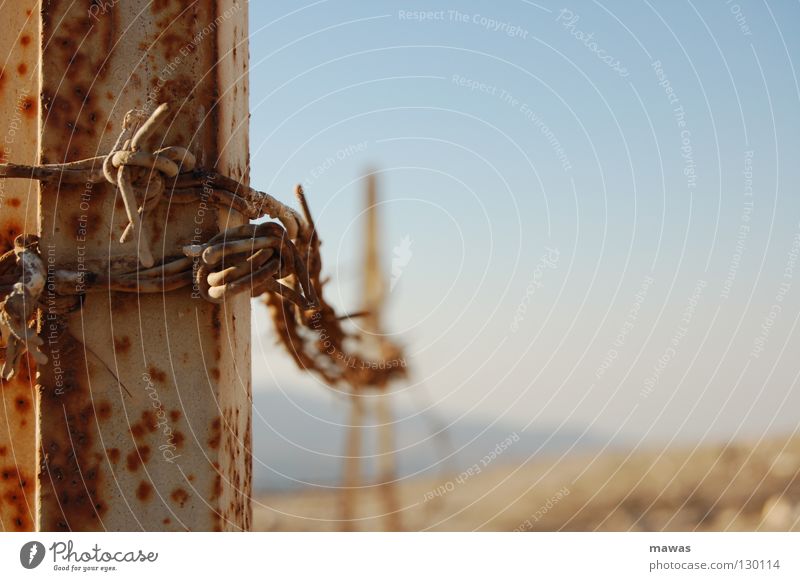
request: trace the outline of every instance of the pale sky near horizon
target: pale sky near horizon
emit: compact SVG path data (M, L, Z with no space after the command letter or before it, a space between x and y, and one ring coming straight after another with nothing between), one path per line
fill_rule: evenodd
M372 167L378 172L383 205L383 265L390 270L394 249L410 239L410 260L400 260L390 301L389 327L409 348L409 362L441 414L454 418L462 414L517 426L586 428L624 442L717 439L785 434L796 430L800 398L800 334L796 332L800 308L800 94L795 63L799 47L800 2L657 1L627 2L370 2L320 1L307 4L287 1L250 2L252 184L291 202L293 183L304 182L318 223L334 302L345 309L357 306L363 176ZM300 373L276 345L263 309L256 317L253 348L255 388L324 393L313 379Z

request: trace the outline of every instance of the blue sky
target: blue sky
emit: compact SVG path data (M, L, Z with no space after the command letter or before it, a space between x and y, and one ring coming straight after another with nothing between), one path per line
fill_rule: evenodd
M324 241L324 256L335 302L345 308L357 306L363 177L373 167L379 174L384 211L383 256L388 271L395 248L408 236L412 250L391 294L389 326L409 347L409 362L440 412L456 418L462 414L518 425L583 427L627 441L746 437L794 431L799 400L796 326L800 308L800 265L794 266L799 228L800 91L794 62L800 41L792 29L800 19L798 2L524 2L350 2L329 0L306 4L284 1L250 3L252 184L290 201L294 183L304 182ZM314 380L299 373L274 345L264 313L255 316L254 381L257 388L321 392Z

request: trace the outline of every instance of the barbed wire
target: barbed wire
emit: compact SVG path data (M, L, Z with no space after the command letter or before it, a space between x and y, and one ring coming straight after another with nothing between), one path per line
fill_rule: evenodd
M370 337L379 342L380 358L376 360L363 357L351 346L361 341L359 334L345 331L343 323L356 315L342 316L325 300L323 290L327 282L321 279L322 265L320 250L321 242L302 187L298 185L295 192L307 227L300 235L296 243L307 265L311 287L317 289L318 304L315 310L302 310L293 304L268 293L264 297L280 341L293 358L299 368L313 372L331 387L349 387L355 391L366 388L385 389L392 381L406 376L406 368L401 347L383 337Z
M147 152L143 144L160 129L170 110L164 103L149 116L135 109L125 116L120 135L108 154L75 162L38 165L0 164L0 178L37 180L44 183L71 184L111 183L119 189L129 221L119 241L124 244L137 235L137 255L86 259L80 271L66 268L45 269L37 236L30 234L16 237L13 250L0 257L0 325L9 344L1 374L5 379L12 377L27 350L39 364L47 364L47 357L39 351L42 341L35 330L39 309L62 315L82 308L86 296L96 292L164 293L194 285L205 300L217 304L238 293L249 292L252 297L265 296L279 340L301 369L315 373L330 387L385 388L391 380L405 376L401 349L388 341L381 341L381 359L362 358L352 347L359 342L359 334L345 331L342 323L351 317L339 315L323 296L322 265L319 238L301 185L295 190L303 215L273 197L221 174L195 167L196 159L186 148L173 146ZM266 217L279 221L226 228L203 243L183 246L181 253L165 257L157 264L147 243L150 213L161 203L182 204L200 201L201 197L209 203L232 209L251 221ZM45 286L56 296L45 304L42 295Z

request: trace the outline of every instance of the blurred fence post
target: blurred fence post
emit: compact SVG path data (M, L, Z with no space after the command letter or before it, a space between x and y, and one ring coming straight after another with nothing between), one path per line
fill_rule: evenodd
M153 295L102 293L88 294L81 309L66 316L44 309L41 329L50 363L40 369L38 492L37 528L45 531L146 530L248 530L251 523L251 433L250 298L239 296L217 306L194 297L188 289ZM248 52L247 3L243 0L152 1L148 0L49 0L34 10L30 49L40 59L41 79L27 113L40 117L39 156L42 163L73 161L106 153L113 145L126 112L134 107L150 112L161 102L170 103L173 116L164 144L188 147L202 165L246 182L248 169ZM127 220L116 188L107 184L42 184L38 205L42 255L46 263L80 270L84 260L136 253L136 242L120 245L119 236ZM202 203L175 206L164 202L152 213L150 246L157 257L179 253L179 246L241 223L240 217ZM16 32L25 2L14 2L6 10L14 14L3 47ZM7 62L3 79L7 89L17 65ZM28 446L31 433L11 434Z

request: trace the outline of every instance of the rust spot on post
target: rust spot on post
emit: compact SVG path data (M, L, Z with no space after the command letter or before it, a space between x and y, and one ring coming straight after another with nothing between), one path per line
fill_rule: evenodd
M170 496L172 500L178 504L182 508L189 499L189 494L182 488L178 488L173 490Z
M23 414L29 411L31 407L31 403L29 399L25 397L18 397L15 402L16 411Z
M156 419L156 415L153 411L149 410L144 410L142 414L141 418L143 425L148 432L152 433L158 430L158 424Z
M134 439L138 440L144 437L145 431L141 424L137 423L130 427L130 431Z
M32 97L27 97L21 101L20 106L21 111L24 115L30 119L34 119L36 115L36 102Z
M111 404L107 401L103 401L98 405L97 410L97 415L99 419L103 420L107 420L111 418L112 412Z
M114 340L116 354L125 354L129 352L131 348L132 343L130 337L126 336L122 337Z
M149 446L141 446L143 447L138 447L129 453L126 457L126 463L127 467L130 472L136 472L141 465L149 461L151 452Z
M221 438L221 422L220 418L216 418L212 423L211 430L211 436L208 442L209 447L212 449L216 449L219 447Z
M218 499L222 494L223 488L223 484L222 477L219 473L215 476L211 498L214 499Z
M167 378L167 374L155 366L151 365L148 371L151 379L155 382L162 383L166 382Z
M137 489L136 494L138 499L144 502L149 501L151 497L153 492L153 488L150 483L145 481L141 481Z

